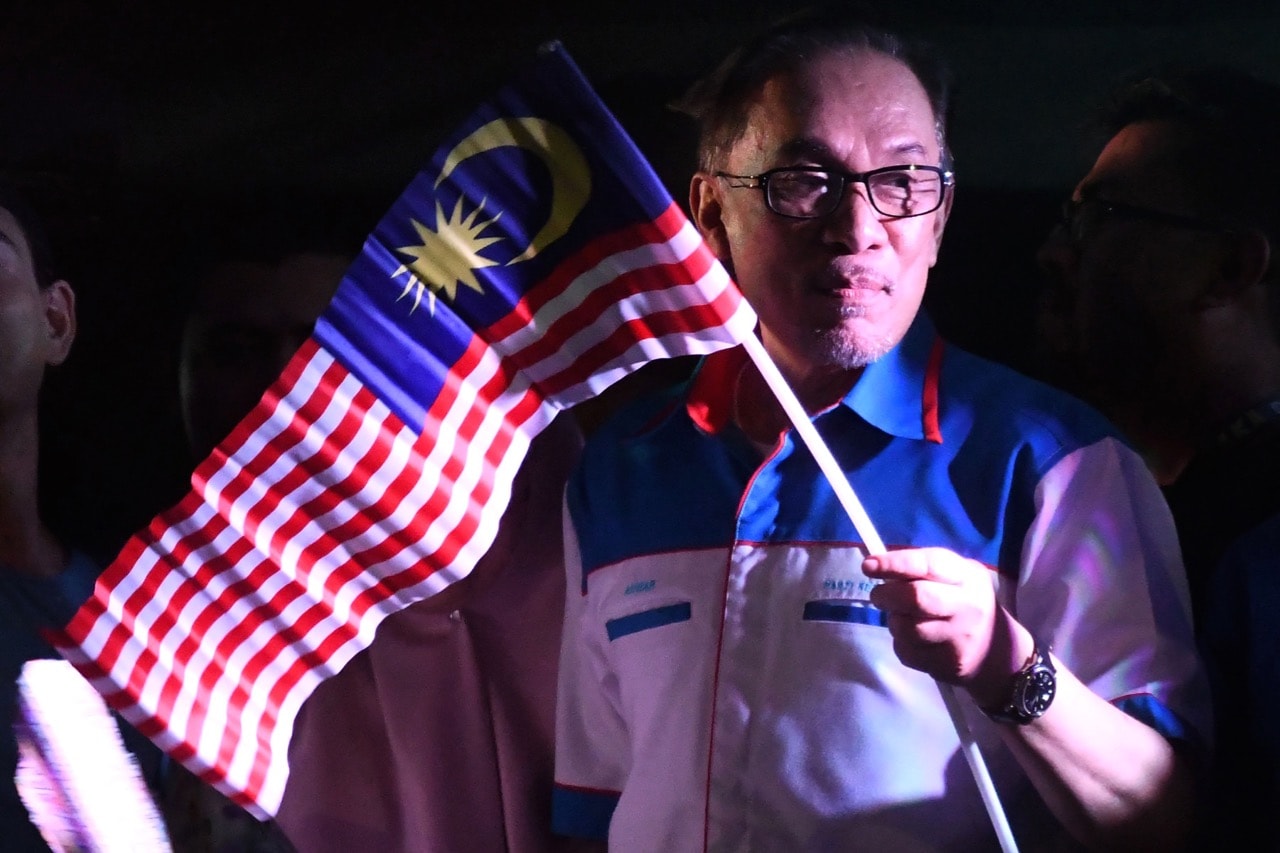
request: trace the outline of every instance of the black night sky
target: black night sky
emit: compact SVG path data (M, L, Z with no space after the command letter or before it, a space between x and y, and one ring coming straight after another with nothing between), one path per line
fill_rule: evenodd
M561 40L680 199L686 190L688 129L662 106L742 38L792 5L778 0L588 4L580 0L456 4L410 2L218 4L208 7L127 0L9 0L0 27L0 171L29 187L49 220L56 248L79 297L81 334L70 362L50 378L43 455L55 523L108 558L122 536L160 510L184 475L173 370L187 235L218 220L225 197L300 198L349 222L373 224L447 133L547 39ZM928 37L952 64L957 83L951 137L959 177L956 205L928 299L942 330L970 349L1022 367L1031 331L1023 320L1036 292L1035 248L1052 225L1058 202L1087 167L1093 152L1079 128L1116 78L1163 59L1228 60L1280 79L1280 7L1251 0L1111 0L925 0L881 10L891 26ZM97 506L91 519L78 508Z

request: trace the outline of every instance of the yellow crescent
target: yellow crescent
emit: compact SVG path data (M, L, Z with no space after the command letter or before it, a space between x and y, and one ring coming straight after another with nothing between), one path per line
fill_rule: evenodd
M548 220L520 256L508 263L515 263L532 258L555 240L564 235L585 205L592 189L589 166L580 148L563 129L545 120L533 117L496 119L481 127L457 144L449 153L436 183L437 188L461 162L475 155L501 147L514 146L534 153L547 165L552 178L552 204Z

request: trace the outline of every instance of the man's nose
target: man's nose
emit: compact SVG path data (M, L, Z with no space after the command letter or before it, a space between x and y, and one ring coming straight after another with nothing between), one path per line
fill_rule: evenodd
M887 239L884 216L872 204L865 183L852 182L847 186L843 197L837 207L827 218L827 235L829 240L845 247L849 253L854 254L881 247Z
M1077 248L1070 236L1065 225L1059 222L1053 226L1036 253L1036 259L1041 268L1052 271L1064 272L1073 269L1077 259Z

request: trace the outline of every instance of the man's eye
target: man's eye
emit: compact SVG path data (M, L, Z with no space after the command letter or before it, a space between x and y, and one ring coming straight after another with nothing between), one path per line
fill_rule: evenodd
M942 188L941 179L931 172L903 172L878 175L873 190L878 200L889 201L910 202L914 204L933 203Z
M773 179L775 193L780 193L790 197L800 197L816 195L824 193L829 189L830 179L826 172L799 172L776 175Z
M928 181L924 179L918 179L911 172L887 173L877 177L875 189L887 195L897 197L906 197L928 189Z

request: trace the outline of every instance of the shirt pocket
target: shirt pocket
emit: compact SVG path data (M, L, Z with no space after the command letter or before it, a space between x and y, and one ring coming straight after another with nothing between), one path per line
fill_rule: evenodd
M885 613L864 600L840 599L818 599L805 602L802 611L802 621L809 622L868 625L878 627L887 627L887 617Z
M681 601L649 608L605 620L606 635L611 643L628 636L688 621L692 618L692 607L690 601Z

